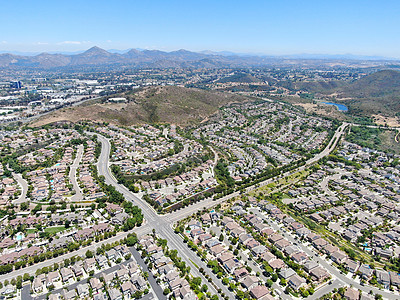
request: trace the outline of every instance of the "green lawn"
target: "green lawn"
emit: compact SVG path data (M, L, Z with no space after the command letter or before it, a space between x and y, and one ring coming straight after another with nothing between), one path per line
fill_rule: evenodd
M64 226L59 226L57 227L49 227L44 229L44 232L53 233L57 233L62 231L66 229Z
M29 234L37 232L37 229L36 229L30 228L32 229L27 229L27 232L25 233Z

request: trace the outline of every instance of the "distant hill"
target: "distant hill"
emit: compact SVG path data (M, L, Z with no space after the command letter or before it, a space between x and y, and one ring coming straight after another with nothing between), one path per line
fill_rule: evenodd
M221 83L233 82L236 83L260 83L261 81L261 80L249 74L245 73L237 73L230 76L223 78L220 79L216 82Z
M347 83L343 81L335 80L333 81L320 81L306 82L302 81L296 82L287 81L277 82L278 85L292 90L300 90L305 91L311 93L315 93L330 94L347 85Z
M383 70L372 74L355 81L342 89L343 94L350 97L362 98L390 96L391 95L400 93L400 72L392 70Z
M142 50L132 49L126 52L110 52L95 46L82 53L72 54L58 54L42 53L37 55L31 56L16 55L7 53L0 54L0 69L43 69L47 70L56 69L73 69L82 70L99 67L108 68L133 67L154 68L188 67L203 68L227 67L225 66L235 67L261 64L265 63L265 58L251 57L226 56L193 52L181 49L177 51L167 52L155 50Z
M303 87L306 91L311 91L313 90L318 93L319 92L326 91L326 90L330 91L334 91L343 87L346 86L346 82L335 80L336 81L322 82L311 82L307 84L304 84Z
M290 90L303 91L310 93L314 93L318 98L323 98L329 95L335 95L337 101L341 101L349 106L349 112L355 114L368 115L383 114L389 116L393 116L400 113L400 72L392 70L383 70L368 75L352 82L346 82L337 80L327 81L303 82L282 81L277 84Z
M352 100L348 102L353 113L369 114L368 115L381 113L390 116L400 113L400 72L391 70L384 70L372 74L362 78L342 88L340 91L340 96L351 98Z
M32 125L42 125L59 121L68 121L75 122L85 120L89 120L101 122L108 122L121 125L128 125L148 123L172 123L185 126L197 124L206 119L218 110L218 108L228 103L249 101L248 97L219 92L209 91L172 86L165 87L151 87L119 95L128 99L129 103L120 103L116 104L108 103L104 101L95 103L88 102L79 106L58 110L40 118Z
M167 52L156 50L145 50L131 49L128 51L123 51L113 50L107 51L98 47L93 47L84 52L72 53L43 53L35 55L23 55L23 53L6 53L0 54L0 69L14 69L18 70L22 69L71 71L88 72L99 70L112 70L124 68L241 68L267 66L272 67L293 66L306 67L328 67L337 66L341 67L345 66L358 67L379 67L387 63L387 61L381 60L374 61L369 58L365 60L359 59L345 59L341 60L334 57L331 59L327 58L287 57L236 54L229 52L213 52L209 51L197 52L193 52L181 49L177 51ZM400 67L400 61L389 61L395 67Z

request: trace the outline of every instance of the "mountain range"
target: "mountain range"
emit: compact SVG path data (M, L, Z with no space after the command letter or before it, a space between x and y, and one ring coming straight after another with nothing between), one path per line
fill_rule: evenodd
M8 53L0 54L0 68L30 68L39 69L70 68L86 66L86 67L95 66L120 66L143 67L220 67L228 65L255 64L262 63L263 59L256 58L252 60L248 58L231 57L193 52L182 50L166 52L155 50L142 50L132 49L124 53L110 52L95 46L82 53L74 54L58 54L42 53L34 56L22 55L17 55Z
M36 55L26 55L6 53L0 54L0 69L41 69L45 70L58 69L82 69L84 70L96 68L134 67L141 68L172 68L176 67L189 68L251 67L256 66L303 65L301 66L314 65L322 65L327 64L329 60L342 59L353 60L362 59L362 57L342 56L326 56L306 57L296 56L278 57L236 54L229 52L213 52L209 51L197 52L193 52L181 49L177 51L167 52L156 50L145 50L131 49L127 51L112 50L108 51L95 46L82 53L72 53L68 54L52 53L43 53ZM365 60L372 60L372 57L365 57Z

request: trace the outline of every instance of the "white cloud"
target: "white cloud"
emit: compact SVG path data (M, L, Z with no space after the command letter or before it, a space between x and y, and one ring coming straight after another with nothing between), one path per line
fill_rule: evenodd
M35 45L47 45L50 43L44 42L36 42Z
M8 44L8 42L7 41L3 41L0 43L4 44Z
M57 43L59 45L69 44L72 45L79 45L83 43L80 41L65 41Z

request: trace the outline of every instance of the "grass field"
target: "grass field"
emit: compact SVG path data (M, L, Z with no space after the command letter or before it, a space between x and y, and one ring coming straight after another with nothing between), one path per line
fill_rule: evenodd
M395 139L397 132L393 130L384 130L379 136L379 137L382 142L381 146L380 144L380 149L384 151L395 152L393 153L400 154L400 143L396 142Z
M398 131L392 130L388 130L375 128L371 128L360 126L359 127L353 126L351 129L351 133L345 138L349 141L361 145L361 146L393 153L400 154L400 143L396 142L395 137Z
M53 233L57 233L62 231L66 229L64 226L59 226L57 227L49 227L44 229L44 232Z
M289 176L280 179L265 186L259 188L251 192L250 193L251 197L256 195L260 192L262 192L265 194L269 194L275 192L276 192L277 189L281 189L290 185L292 185L298 182L308 176L310 172L309 170L305 170L293 174ZM289 198L288 194L285 198Z

